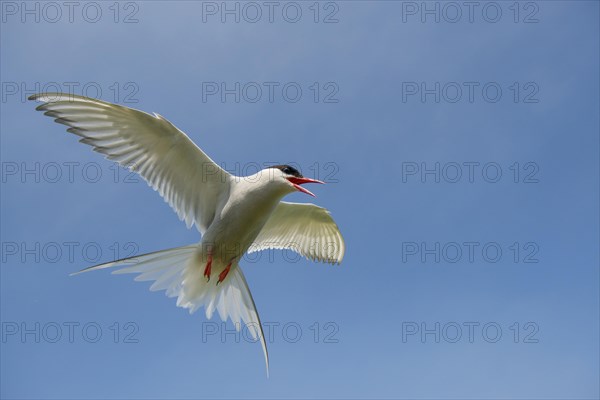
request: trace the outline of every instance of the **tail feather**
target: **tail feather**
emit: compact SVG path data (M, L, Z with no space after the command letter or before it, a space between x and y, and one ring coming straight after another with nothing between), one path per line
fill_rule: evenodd
M224 281L218 286L213 282L207 282L203 275L202 261L203 257L197 253L198 245L189 245L127 258L90 267L77 272L70 275L108 268L118 268L112 274L139 273L133 280L140 281L154 281L150 288L151 291L165 290L168 297L177 297L177 306L189 309L190 314L205 306L206 318L210 320L216 310L221 318L225 322L229 317L238 331L245 325L255 341L260 339L265 359L268 377L269 373L269 358L261 322L253 299L244 276L239 266L235 262Z
M125 267L117 271L113 271L113 273L143 272L153 269L150 264L158 262L162 260L170 258L175 255L186 254L192 254L196 247L197 246L192 245L186 246L153 252L142 255L130 257L89 267L70 274L71 276L80 274L86 272L115 267ZM158 268L165 267L162 265L157 265Z

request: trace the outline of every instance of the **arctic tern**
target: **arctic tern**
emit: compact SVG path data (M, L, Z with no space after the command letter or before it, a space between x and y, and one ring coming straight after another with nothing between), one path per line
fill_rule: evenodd
M33 95L28 99L44 102L36 108L68 127L67 131L81 137L80 142L92 146L93 150L137 173L168 202L189 229L194 224L201 235L200 243L141 255L89 267L74 274L112 267L120 267L112 273L138 273L136 281L154 281L149 290L165 290L168 297L177 297L177 306L189 309L190 314L204 306L208 320L217 311L224 322L230 317L238 332L243 322L255 340L261 340L268 376L269 358L264 335L258 312L239 263L244 254L269 249L290 249L311 260L339 264L346 248L341 233L327 210L312 204L293 203L281 201L285 195L298 191L314 196L302 184L323 182L301 176L299 171L288 165L273 166L246 177L234 176L219 166L191 141L189 137L162 116L86 97L61 93L42 93Z

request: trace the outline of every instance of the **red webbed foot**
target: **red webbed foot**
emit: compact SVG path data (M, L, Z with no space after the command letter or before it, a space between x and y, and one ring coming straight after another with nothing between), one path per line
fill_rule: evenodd
M207 263L204 272L204 277L206 277L208 283L210 280L211 271L212 261L212 255L210 254L209 253Z
M219 278L217 282L217 285L223 281L229 273L232 263L231 261L224 270L219 274Z

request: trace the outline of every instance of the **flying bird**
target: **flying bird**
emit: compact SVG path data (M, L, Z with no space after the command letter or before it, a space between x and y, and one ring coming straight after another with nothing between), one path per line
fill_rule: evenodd
M313 196L302 184L323 182L305 177L290 165L276 165L245 177L234 176L223 169L208 156L183 132L162 116L86 97L61 93L42 93L33 95L28 99L44 102L35 109L69 127L67 131L80 137L80 142L92 146L93 150L137 173L164 198L190 229L194 224L202 236L199 243L136 256L90 267L75 273L118 267L113 273L139 273L135 281L154 281L149 290L165 290L168 297L177 297L177 306L187 308L191 314L203 306L209 320L216 310L223 322L230 318L239 332L242 322L256 341L261 340L268 376L269 360L264 333L256 306L239 263L244 254L269 249L290 249L311 260L337 264L341 263L345 249L344 241L338 227L326 209L314 205L281 201L284 196L297 191Z

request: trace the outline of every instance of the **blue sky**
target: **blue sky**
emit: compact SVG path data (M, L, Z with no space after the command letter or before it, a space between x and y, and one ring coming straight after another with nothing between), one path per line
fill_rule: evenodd
M1 49L2 267L1 271L1 397L11 398L599 398L599 296L598 249L599 3L558 1L477 3L476 8L428 2L429 15L420 2L385 2L275 3L272 13L263 3L226 3L241 15L223 13L222 2L142 2L80 4L71 14L64 4L32 3L2 2ZM22 99L37 89L59 88L162 114L185 132L214 159L233 172L250 174L262 163L295 163L307 175L330 182L315 189L317 200L296 193L287 200L316 203L330 209L345 238L348 252L340 268L316 264L274 251L241 263L263 320L274 328L270 337L271 377L266 380L260 345L226 332L233 327L175 307L174 300L147 290L149 285L103 271L71 278L68 273L133 252L141 253L197 242L200 234L187 228L155 192L95 154ZM221 97L221 85L234 92Z

